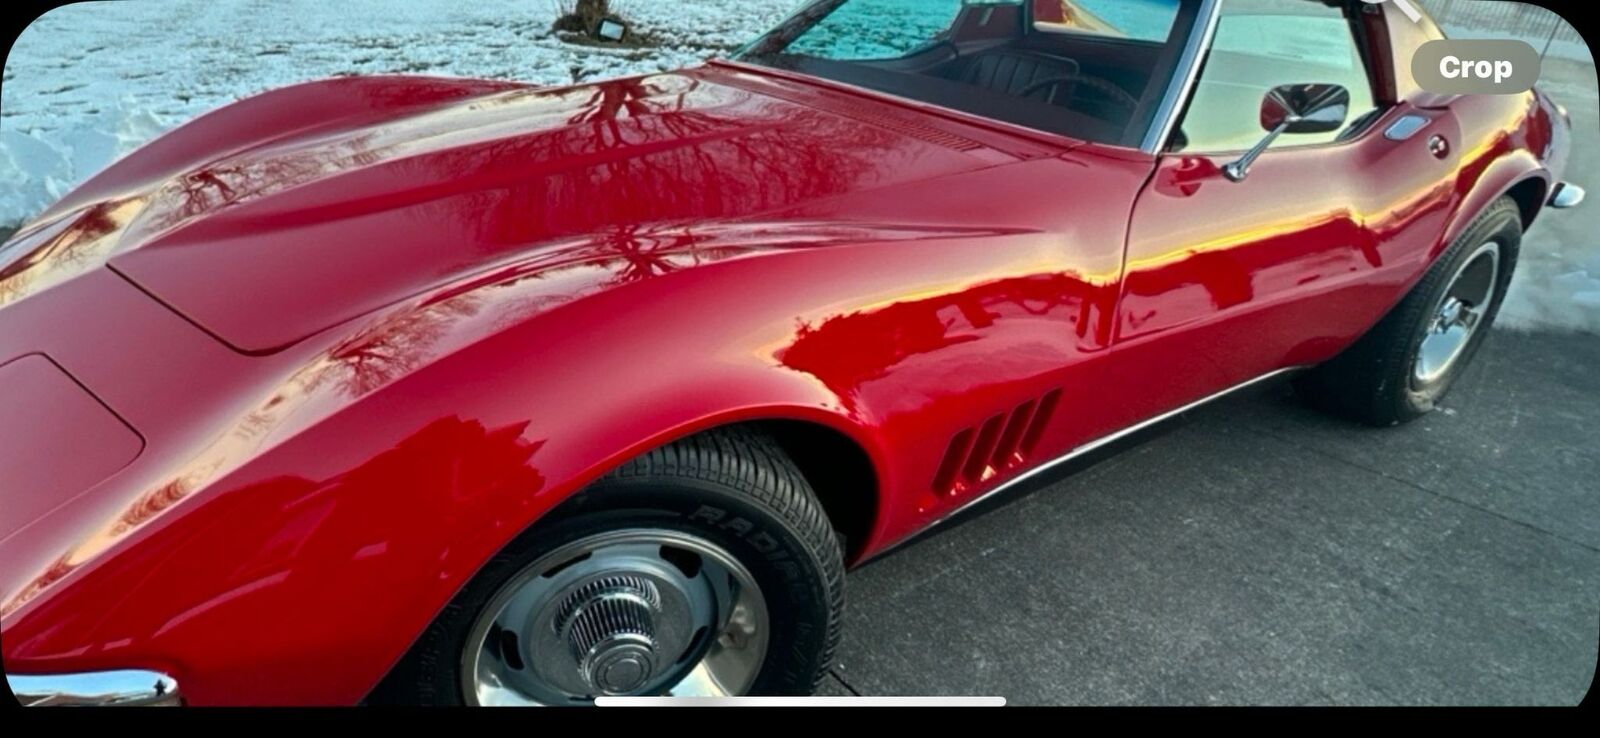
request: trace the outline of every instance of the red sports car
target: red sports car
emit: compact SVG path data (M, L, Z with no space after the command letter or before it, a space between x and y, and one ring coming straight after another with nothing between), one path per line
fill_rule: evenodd
M420 77L343 78L280 89L215 111L167 134L88 181L0 247L0 602L6 679L24 702L244 704L574 704L609 695L803 694L814 688L840 638L844 570L1031 476L1220 394L1289 371L1310 403L1362 422L1389 426L1426 414L1448 390L1492 324L1529 222L1584 195L1561 179L1571 137L1564 110L1541 93L1449 98L1419 88L1408 61L1439 30L1391 5L1315 0L816 0L729 60L682 72L559 88Z

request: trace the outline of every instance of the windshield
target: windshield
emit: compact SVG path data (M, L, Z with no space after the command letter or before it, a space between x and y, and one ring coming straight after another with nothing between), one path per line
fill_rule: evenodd
M738 53L739 61L807 74L1071 137L1114 145L1137 146L1150 124L1196 12L1199 0L815 0Z

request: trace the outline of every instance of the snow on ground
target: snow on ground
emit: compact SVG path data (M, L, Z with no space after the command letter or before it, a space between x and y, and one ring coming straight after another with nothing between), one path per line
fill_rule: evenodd
M555 0L409 0L128 0L67 5L43 15L20 35L5 64L0 95L0 226L13 225L34 215L75 185L158 133L216 107L281 85L345 74L402 73L512 79L543 84L561 84L679 68L736 49L785 17L800 0L620 0L615 5L660 44L648 49L599 48L562 42L550 31L557 14Z
M648 49L607 49L564 43L549 30L557 13L555 0L410 0L130 0L73 4L50 11L25 30L6 59L0 91L0 233L35 214L83 180L162 131L229 102L281 85L342 74L405 73L513 79L545 84L561 84L679 68L733 50L783 18L799 0L617 0L623 12L661 43ZM1600 199L1577 211L1546 214L1530 234L1503 316L1507 326L1600 331L1600 203ZM1600 196L1600 180L1586 179L1600 169L1600 90L1591 57L1582 62L1547 60L1543 86L1572 110L1578 132L1571 177Z

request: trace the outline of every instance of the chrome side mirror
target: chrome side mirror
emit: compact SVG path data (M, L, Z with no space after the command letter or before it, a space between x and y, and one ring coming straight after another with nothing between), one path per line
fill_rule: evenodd
M1241 182L1247 177L1252 164L1280 135L1333 132L1344 126L1349 115L1350 95L1346 88L1333 84L1292 84L1275 87L1264 97L1260 111L1260 122L1267 134L1258 144L1236 161L1223 166L1222 172L1230 181Z

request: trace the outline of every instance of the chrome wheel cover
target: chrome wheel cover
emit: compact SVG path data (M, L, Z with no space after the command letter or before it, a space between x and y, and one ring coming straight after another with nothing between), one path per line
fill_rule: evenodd
M1453 368L1481 326L1494 296L1499 279L1501 247L1499 243L1491 241L1478 248L1454 274L1443 295L1430 314L1430 322L1418 346L1413 366L1413 387L1418 390L1425 389L1439 382Z
M626 529L589 536L557 548L520 571L490 599L468 634L461 661L461 690L468 705L582 705L604 695L728 696L746 693L755 681L768 649L770 622L765 600L751 573L722 547L697 536L667 529Z

